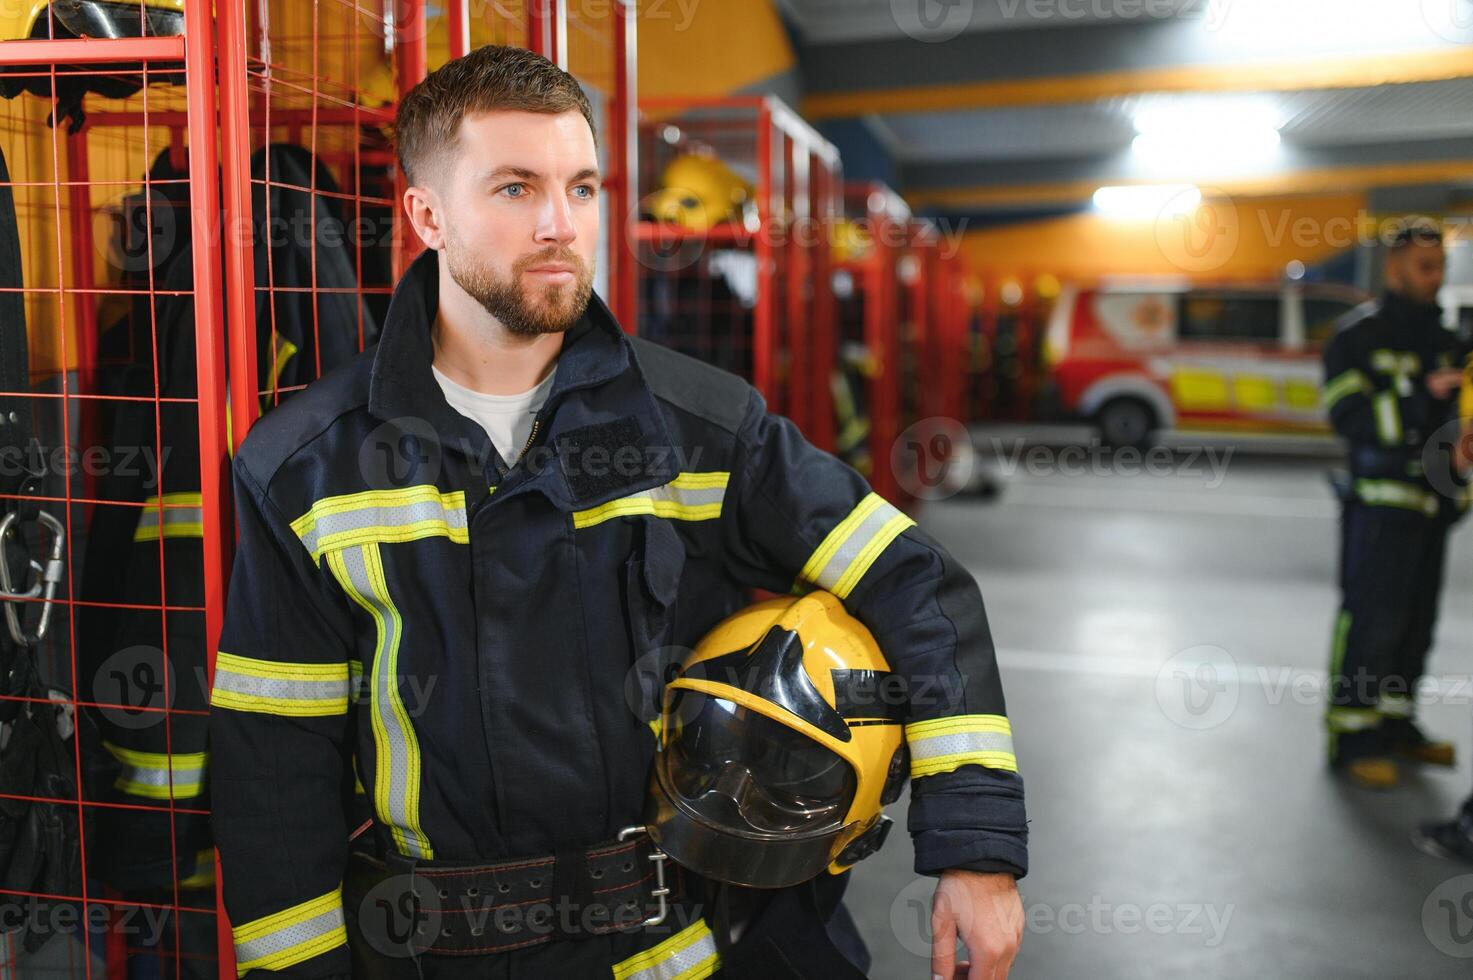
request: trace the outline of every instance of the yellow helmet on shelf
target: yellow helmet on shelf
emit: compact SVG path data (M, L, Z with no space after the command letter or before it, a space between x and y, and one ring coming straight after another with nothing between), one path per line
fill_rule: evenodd
M759 602L727 618L708 633L666 687L661 717L662 745L652 774L649 831L656 844L680 865L705 877L746 886L772 888L798 884L824 872L839 873L880 847L891 825L881 808L898 797L909 769L902 727L903 693L873 635L830 592L814 591L800 597L782 597Z
M48 8L62 29L56 33L59 38L69 33L75 37L96 38L138 37L143 35L142 22L146 18L148 36L176 36L183 33L183 0L145 0L141 2L111 2L107 0L33 0L10 6L0 12L0 40L14 40L49 36L41 18Z
M752 186L717 157L709 155L688 153L675 158L663 171L660 189L650 196L647 203L647 210L655 220L677 224L695 231L708 231L716 225L743 219L743 211L755 195Z

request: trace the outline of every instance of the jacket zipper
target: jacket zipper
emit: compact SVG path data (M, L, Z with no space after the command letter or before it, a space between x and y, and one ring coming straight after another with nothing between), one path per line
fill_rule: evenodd
M534 423L527 440L525 444L519 453L511 468L515 468L531 446L539 429L541 420L539 419L534 419Z

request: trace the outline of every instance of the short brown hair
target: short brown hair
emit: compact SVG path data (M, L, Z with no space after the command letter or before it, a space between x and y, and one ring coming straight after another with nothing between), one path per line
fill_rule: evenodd
M573 76L545 58L524 48L488 44L449 62L427 76L402 98L393 128L398 159L411 183L416 183L439 156L456 145L461 120L469 114L499 110L517 110L555 115L577 109L585 116L597 142L597 130L589 100Z

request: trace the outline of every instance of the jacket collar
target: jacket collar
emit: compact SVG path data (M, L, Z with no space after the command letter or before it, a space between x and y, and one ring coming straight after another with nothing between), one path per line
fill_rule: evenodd
M488 462L496 456L484 429L449 406L432 372L433 352L431 329L438 307L438 254L428 250L415 259L395 289L372 365L368 409L373 416L385 422L412 420L413 429L474 460L487 460L487 478L499 483L505 475ZM553 384L539 417L544 423L537 444L553 446L560 435L573 429L621 418L633 418L648 448L664 447L667 459L671 440L664 419L644 380L628 338L602 300L594 295L582 319L566 332L557 361ZM497 490L498 498L523 488L537 487L567 509L587 507L668 481L674 472L652 472L590 498L577 493L555 457L548 465L517 472Z
M1383 296L1381 303L1381 310L1385 316L1399 323L1409 324L1430 323L1441 323L1442 310L1438 304L1428 304L1415 301L1402 295L1388 290Z

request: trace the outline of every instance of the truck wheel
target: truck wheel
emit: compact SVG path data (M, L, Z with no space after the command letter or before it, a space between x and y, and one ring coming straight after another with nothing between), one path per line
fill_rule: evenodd
M1154 433L1156 422L1154 411L1144 402L1135 398L1115 398L1103 405L1096 415L1096 423L1105 444L1114 448L1134 447L1139 449L1148 446Z

